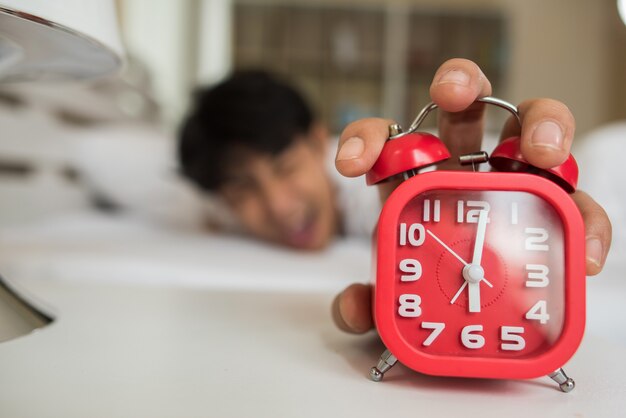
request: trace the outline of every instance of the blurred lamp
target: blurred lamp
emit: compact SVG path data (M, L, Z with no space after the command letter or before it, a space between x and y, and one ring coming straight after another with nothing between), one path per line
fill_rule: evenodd
M123 51L119 37L114 0L0 0L0 82L21 81L64 80L89 79L114 73L121 67ZM0 342L24 335L53 321L52 315L17 289L8 281L0 277Z
M618 11L623 23L626 24L626 0L618 0L617 3Z
M118 32L116 11L113 0L0 0L0 81L49 80L66 80L91 78L114 73L121 65L122 49Z

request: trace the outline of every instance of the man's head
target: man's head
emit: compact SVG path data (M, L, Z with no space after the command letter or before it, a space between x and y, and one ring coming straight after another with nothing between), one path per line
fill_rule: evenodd
M291 87L266 73L258 71L249 71L236 74L213 88L199 91L193 109L183 124L179 149L179 155L183 173L203 190L219 194L226 202L247 232L261 239L302 249L318 249L328 244L337 231L337 215L334 204L333 190L326 171L326 133L314 120L311 110L301 96Z

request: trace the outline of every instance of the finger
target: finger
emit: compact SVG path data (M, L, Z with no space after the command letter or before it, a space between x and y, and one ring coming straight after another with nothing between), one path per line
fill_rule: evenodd
M477 98L491 94L491 85L477 64L467 59L456 58L447 61L440 66L436 72L430 87L430 94L433 101L445 112L456 113L463 111L469 107Z
M349 177L357 177L369 171L379 156L385 142L388 138L389 134L389 125L394 124L393 120L377 118L369 118L360 120L352 123L345 128L340 137L335 163L337 170L343 175Z
M519 120L515 116L511 115L506 121L501 131L499 139L500 142L508 138L516 136L521 136L521 126Z
M575 130L575 121L572 114L565 104L551 99L534 99L523 102L518 106L521 123L521 153L530 164L540 168L551 168L563 163L568 158ZM515 132L511 124L511 132Z
M464 154L480 150L483 134L483 120L485 104L476 102L478 98L490 95L492 91L490 83L476 63L465 59L453 59L446 62L437 70L430 88L430 96L440 109L438 116L439 132L440 138L447 146L452 156L446 166L458 166L458 156Z
M337 327L346 332L358 334L364 333L373 328L373 322L371 310L371 286L362 284L352 284L336 297L332 305L332 313L333 319Z
M585 246L586 250L586 275L596 275L602 270L611 244L612 234L612 227L609 219L606 213L601 206L597 203L587 194L579 190L575 192L572 196L578 207L582 215L585 226L586 242Z

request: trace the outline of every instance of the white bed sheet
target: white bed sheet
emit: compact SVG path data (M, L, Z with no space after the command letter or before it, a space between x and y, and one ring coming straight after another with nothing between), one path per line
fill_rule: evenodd
M325 251L318 253L303 253L266 245L240 237L219 235L171 228L129 216L104 214L92 211L83 211L25 226L0 228L0 272L14 282L33 279L134 284L153 286L191 287L254 291L338 292L351 282L369 282L371 275L371 250L369 244L361 240L340 239ZM588 278L587 332L616 342L626 347L626 279L623 274L626 269L626 257L614 252L609 257L604 272L596 277Z
M370 247L365 241L353 239L339 240L327 250L319 253L304 253L262 244L242 237L171 228L131 216L105 214L92 211L84 211L58 217L26 226L0 228L0 272L14 280L38 278L52 280L71 280L131 283L135 284L210 287L233 289L242 288L249 290L319 290L338 289L354 281L368 282L370 275Z

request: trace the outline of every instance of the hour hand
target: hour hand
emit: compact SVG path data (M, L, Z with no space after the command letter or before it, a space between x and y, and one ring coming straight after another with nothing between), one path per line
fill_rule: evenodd
M447 245L436 235L431 231L427 229L426 230L427 234L431 236L434 240L450 253L453 256L462 264L465 266L470 265L462 258L453 250ZM484 276L482 280L483 281L490 287L494 287L493 286Z
M486 229L488 212L485 210L481 210L479 216L477 229L473 252L472 263L464 267L463 272L463 276L466 281L468 288L469 312L481 312L480 291L480 283L484 278L484 271L481 265L484 244Z

